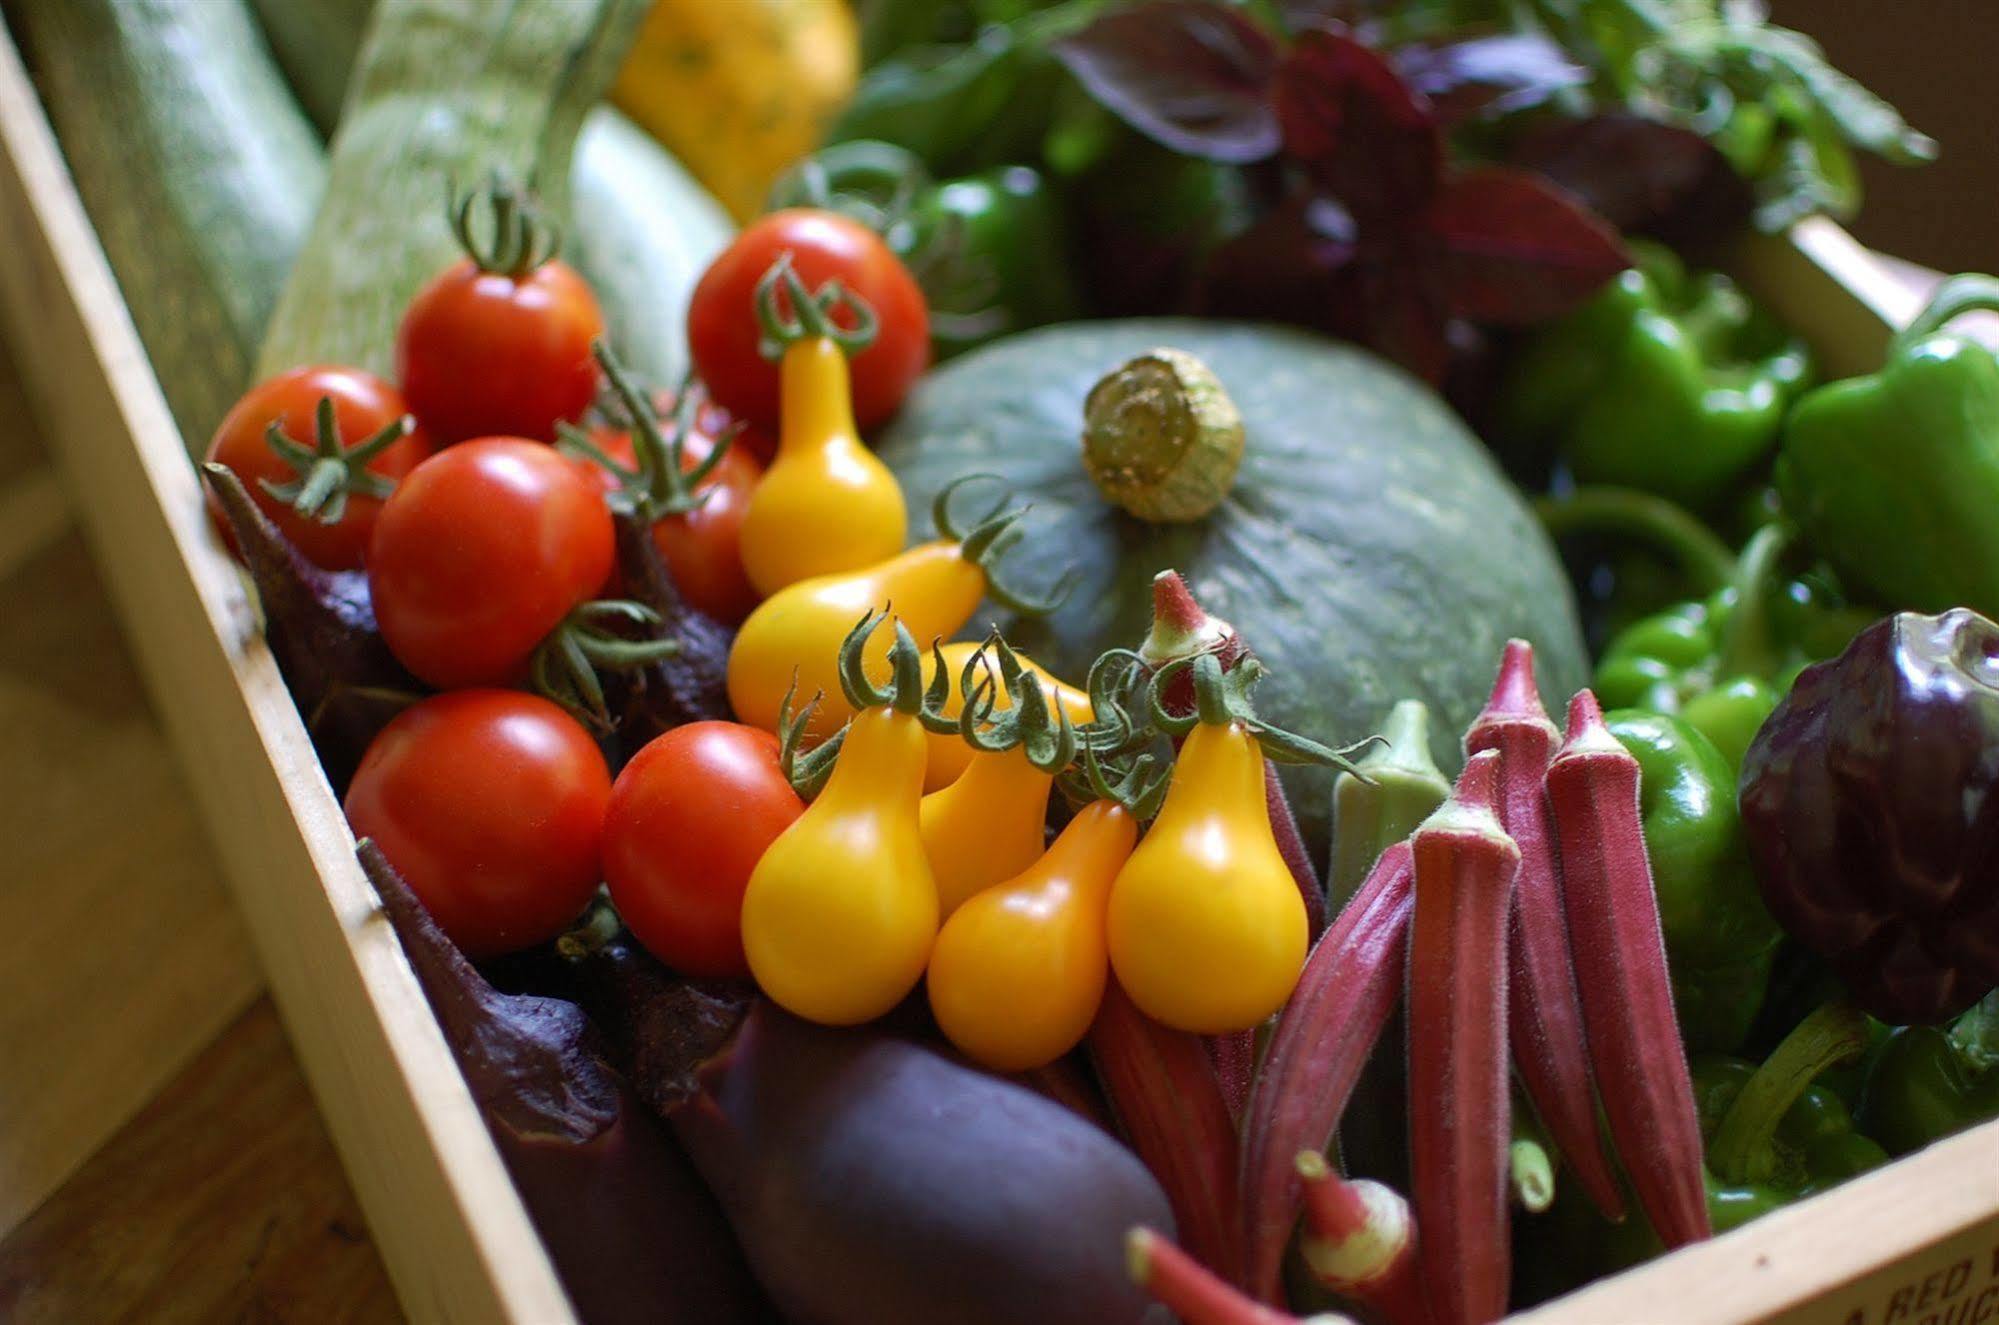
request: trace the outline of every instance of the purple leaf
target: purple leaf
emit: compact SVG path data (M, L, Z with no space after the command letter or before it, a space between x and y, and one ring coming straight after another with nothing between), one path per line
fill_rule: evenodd
M1276 103L1285 150L1368 229L1371 221L1409 216L1423 209L1437 193L1443 162L1443 134L1428 101L1412 90L1383 55L1349 36L1325 30L1305 32L1276 73Z
M1556 44L1541 34L1478 35L1434 46L1415 43L1399 46L1394 53L1395 65L1412 88L1430 99L1439 118L1450 124L1481 116L1497 116L1539 105L1559 91L1582 84L1588 75Z
M1626 112L1611 112L1581 120L1556 122L1522 137L1508 154L1511 164L1544 175L1577 196L1608 221L1626 231L1645 231L1691 242L1735 232L1753 204L1748 188L1708 140L1689 130Z
M1133 127L1176 152L1236 165L1271 157L1281 140L1270 94L1278 53L1270 38L1231 7L1199 0L1149 0L1140 4L1107 12L1079 31L1053 43L1053 52L1091 95Z
M1441 246L1451 309L1462 316L1495 324L1526 325L1559 316L1575 307L1631 262L1616 231L1572 196L1539 176L1516 170L1486 167L1456 175L1439 196L1427 219L1430 233Z
M1337 204L1301 191L1294 193L1249 230L1215 250L1204 263L1194 311L1207 316L1277 319L1332 331L1339 329L1328 315L1339 306L1335 277L1354 255L1352 219Z

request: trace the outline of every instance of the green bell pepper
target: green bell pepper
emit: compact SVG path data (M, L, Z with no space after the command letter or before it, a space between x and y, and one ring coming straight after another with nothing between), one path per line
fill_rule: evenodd
M1830 1004L1805 1017L1760 1066L1735 1057L1699 1054L1690 1060L1698 1115L1706 1150L1704 1177L1709 1214L1717 1234L1888 1162L1888 1153L1860 1129L1839 1094L1819 1080L1830 1070L1863 1054L1868 1042L1869 1020L1848 1005ZM1527 1227L1522 1279L1529 1293L1550 1294L1570 1289L1580 1281L1623 1269L1660 1255L1663 1246L1640 1212L1615 1225L1605 1220L1570 1185L1562 1183L1546 1228Z
M890 143L860 140L832 144L794 167L774 186L772 206L808 206L835 209L875 229L918 278L930 307L933 348L939 360L998 336L1079 316L1084 309L1068 254L1067 224L1062 202L1039 171L1018 164L938 182L916 154Z
M1946 281L1931 302L1890 344L1882 372L1820 387L1799 400L1785 427L1775 476L1787 508L1841 577L1897 607L1932 612L1964 606L1999 617L1999 523L1992 516L1999 499L1999 354L1944 327L1966 311L1999 308L1999 279L1969 274Z
M1763 459L1775 443L1786 409L1808 380L1811 362L1802 342L1782 331L1726 277L1716 273L1691 274L1663 247L1634 245L1640 264L1622 273L1590 302L1531 341L1503 388L1496 418L1501 436L1517 443L1551 445L1581 482L1624 484L1700 507L1716 500Z
M1625 627L1605 647L1595 675L1595 688L1602 703L1681 715L1711 740L1733 769L1739 768L1750 742L1803 665L1838 652L1873 616L1844 606L1821 584L1807 580L1784 580L1778 572L1788 538L1783 526L1770 524L1749 540L1728 585L1702 600L1682 603Z
M1999 1117L1999 990L1994 991L1947 1028L1917 1025L1895 1028L1871 1061L1859 1112L1864 1127L1894 1154L1902 1155L1963 1129Z
M1742 1044L1760 1009L1781 931L1764 907L1750 862L1736 806L1734 773L1715 746L1683 718L1652 711L1624 709L1607 714L1609 728L1641 766L1641 822L1650 859L1682 1036L1692 1049L1730 1050Z
M1717 1234L1888 1162L1888 1152L1860 1129L1839 1094L1816 1080L1826 1071L1862 1056L1869 1039L1868 1019L1851 1006L1835 1002L1816 1011L1799 1024L1760 1067L1735 1057L1706 1056L1690 1064L1707 1152L1708 1205Z

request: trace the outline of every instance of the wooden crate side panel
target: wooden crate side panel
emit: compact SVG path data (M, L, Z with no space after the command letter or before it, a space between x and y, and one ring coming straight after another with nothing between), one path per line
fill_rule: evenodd
M1999 1123L1990 1123L1705 1244L1682 1250L1513 1318L1512 1325L1952 1325L1999 1321Z
M33 383L58 453L79 487L86 478L93 498L82 511L99 562L140 656L153 697L179 749L282 1012L407 1311L417 1321L561 1323L573 1317L425 1002L351 854L350 838L232 566L209 534L195 477L15 50L0 41L0 220L11 240L0 255L0 309Z

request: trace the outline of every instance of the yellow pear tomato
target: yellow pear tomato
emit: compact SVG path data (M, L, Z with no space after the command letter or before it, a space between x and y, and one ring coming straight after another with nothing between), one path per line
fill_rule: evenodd
M1023 747L1000 751L971 751L971 767L954 784L923 796L919 813L924 844L938 892L940 915L948 916L973 895L1024 870L1044 853L1048 798L1055 775L1034 766Z
M1112 883L1132 851L1138 830L1133 814L1115 802L1104 799L1084 808L1038 861L1018 875L969 899L943 926L932 954L927 984L928 998L939 1025L958 1048L986 1067L1005 1072L1022 1071L1047 1064L1078 1044L1092 1024L1106 985L1105 912Z
M1114 883L1108 914L1108 951L1119 982L1140 1009L1165 1025L1194 1033L1217 1034L1253 1028L1281 1007L1296 984L1306 954L1308 927L1302 898L1273 838L1265 796L1264 755L1254 736L1238 722L1194 725L1181 749L1161 813Z
M823 792L770 846L750 876L743 902L741 931L751 973L767 995L798 1016L829 1025L855 1025L882 1016L908 995L923 974L939 924L936 887L926 858L918 818L925 745L919 718L896 707L869 708L854 719Z
M820 576L857 570L883 561L904 548L908 511L895 475L862 443L853 418L847 352L830 337L811 336L793 341L784 349L781 365L780 437L775 457L751 495L740 529L742 567L755 590L767 597L792 584Z

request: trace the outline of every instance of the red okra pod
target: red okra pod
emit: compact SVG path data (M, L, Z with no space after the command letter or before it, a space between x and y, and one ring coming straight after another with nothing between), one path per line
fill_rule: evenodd
M1536 686L1532 645L1516 638L1507 643L1491 697L1464 737L1466 753L1495 750L1499 757L1498 819L1519 849L1521 861L1509 925L1508 972L1508 1021L1512 1056L1528 1096L1553 1143L1568 1160L1576 1182L1608 1218L1622 1218L1624 1205L1600 1137L1585 1033L1544 786L1558 733L1547 715Z
M1356 1325L1348 1317L1327 1313L1303 1320L1285 1311L1266 1306L1248 1298L1169 1240L1150 1228L1133 1228L1126 1238L1127 1264L1132 1278L1185 1325Z
M1246 1288L1261 1300L1274 1301L1279 1293L1282 1258L1299 1213L1301 1193L1294 1157L1302 1150L1321 1150L1329 1143L1357 1080L1402 993L1414 892L1411 848L1399 842L1382 853L1374 869L1309 955L1295 992L1277 1021L1244 1118L1241 1177Z
M1710 1235L1702 1174L1702 1145L1691 1082L1674 1010L1654 885L1642 830L1639 765L1606 726L1594 694L1584 689L1570 703L1565 740L1548 769L1547 788L1557 830L1565 905L1594 1072L1615 1146L1640 1204L1665 1245L1672 1248Z
M1196 1257L1233 1282L1239 1275L1240 1251L1236 1129L1203 1037L1165 1027L1144 1016L1112 979L1088 1039L1088 1047L1113 1110L1129 1143L1164 1190L1180 1236Z
M1408 964L1408 1092L1413 1205L1422 1235L1418 1253L1429 1311L1439 1325L1484 1325L1505 1315L1510 1271L1508 1168L1510 1101L1505 980L1511 900L1521 855L1497 819L1499 754L1488 750L1470 756L1450 799L1418 829L1412 840L1416 892Z
M1386 1325L1423 1325L1427 1318L1416 1273L1414 1222L1405 1198L1385 1184L1368 1179L1348 1180L1333 1171L1318 1151L1301 1151L1294 1162L1303 1184L1305 1218L1300 1250L1306 1266L1322 1286L1368 1307Z

